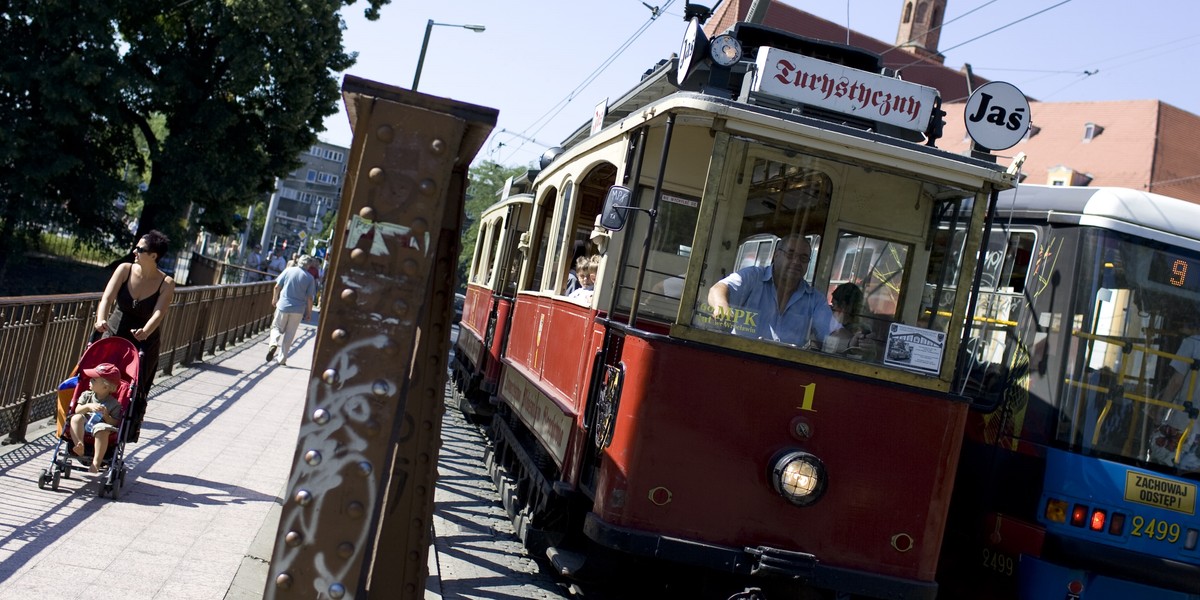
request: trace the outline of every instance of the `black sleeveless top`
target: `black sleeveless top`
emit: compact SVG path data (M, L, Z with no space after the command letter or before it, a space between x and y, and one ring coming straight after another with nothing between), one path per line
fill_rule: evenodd
M120 315L115 323L110 323L110 327L116 335L137 343L131 331L144 327L154 312L156 304L161 293L161 287L165 281L165 277L160 282L158 288L153 294L143 299L135 299L129 289L130 278L132 273L132 267L125 282L119 289L116 300L116 304ZM141 345L148 346L157 343L161 329L156 329Z

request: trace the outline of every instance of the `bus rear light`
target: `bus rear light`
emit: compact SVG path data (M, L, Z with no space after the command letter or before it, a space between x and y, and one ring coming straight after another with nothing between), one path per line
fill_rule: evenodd
M1126 514L1115 512L1110 516L1108 531L1110 534L1119 536L1123 534L1123 530Z
M1198 537L1200 537L1200 533L1195 529L1189 528L1186 533L1185 542L1185 550L1195 550L1197 546Z
M1048 521L1056 523L1066 523L1067 503L1061 500L1050 498L1047 502L1045 513L1045 517Z
M1094 531L1103 531L1105 527L1106 516L1106 511L1101 509L1095 509L1092 513L1090 521L1090 529Z
M1088 517L1088 507L1086 506L1076 504L1072 510L1070 524L1076 527L1084 527Z

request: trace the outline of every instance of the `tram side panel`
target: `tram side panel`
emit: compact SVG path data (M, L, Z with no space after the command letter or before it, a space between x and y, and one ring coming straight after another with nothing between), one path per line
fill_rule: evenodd
M815 369L782 368L760 360L699 350L679 343L630 335L625 340L623 356L627 373L616 414L612 444L606 449L596 499L597 531L626 528L665 537L698 540L726 547L722 559L729 565L748 563L744 547L763 546L813 555L823 567L932 582L943 535L941 515L948 505L967 404L928 398L930 393ZM793 506L771 487L771 461L781 453L801 447L824 461L830 482L826 495L810 506Z
M602 330L593 324L596 311L565 300L533 295L521 295L516 303L512 324L512 332L507 349L500 398L538 439L545 449L551 453L556 464L566 471L565 481L572 481L577 475L577 461L567 461L569 447L578 446L576 438L582 427L582 409L586 392L586 383L592 375L592 358L599 349Z

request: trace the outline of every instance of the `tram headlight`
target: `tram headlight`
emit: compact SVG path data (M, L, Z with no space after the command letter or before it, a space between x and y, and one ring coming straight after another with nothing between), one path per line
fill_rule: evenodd
M827 473L822 461L810 453L799 451L785 451L772 461L771 478L775 490L788 501L799 506L806 506L812 504L822 496L827 486Z

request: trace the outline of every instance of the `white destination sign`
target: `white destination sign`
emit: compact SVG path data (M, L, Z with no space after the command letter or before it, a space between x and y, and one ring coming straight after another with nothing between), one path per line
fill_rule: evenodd
M758 75L752 86L752 91L908 129L924 132L927 128L933 106L939 92L934 88L862 71L775 48L761 47L757 56Z

